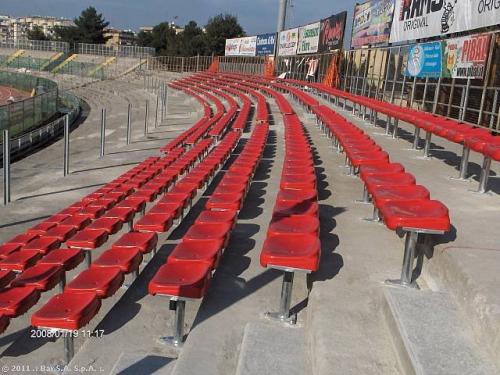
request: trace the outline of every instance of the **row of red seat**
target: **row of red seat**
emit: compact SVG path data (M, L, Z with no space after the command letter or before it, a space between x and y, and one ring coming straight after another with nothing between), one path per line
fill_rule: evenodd
M126 222L131 227L135 214L144 210L147 201L148 181L156 174L173 163L179 155L171 155L163 159L155 157L149 158L120 177L28 230L24 234L18 235L0 246L0 268L1 272L0 313L7 318L13 318L25 313L37 302L41 292L49 290L59 283L64 287L65 283L65 273L80 264L86 255L90 259L90 249L98 247L106 241L109 235L118 232ZM60 248L64 243L68 248Z
M463 146L462 158L460 164L459 179L466 179L468 175L469 154L471 150L481 153L484 157L483 165L480 178L478 192L483 193L487 191L487 185L490 172L491 160L500 161L500 138L495 135L488 129L445 117L411 108L405 108L396 105L360 95L356 95L318 83L307 84L320 92L336 98L344 99L344 109L346 100L353 102L353 112L355 105L359 106L364 118L367 108L371 111L372 120L376 126L378 113L382 113L387 116L386 127L386 133L389 134L391 122L393 122L392 131L393 137L397 137L398 122L403 121L415 126L413 147L417 150L419 142L421 130L426 131L424 151L424 156L429 157L432 134ZM302 81L286 80L285 81L303 87L306 83Z
M294 273L296 271L312 272L318 270L320 255L319 226L316 179L313 157L308 140L300 120L284 96L278 93L272 88L263 86L258 83L250 83L246 78L240 85L262 90L275 99L283 117L285 132L285 156L280 184L280 188L274 208L272 218L261 254L261 264L265 267L275 268L284 271L280 306L280 310L276 313L267 313L269 318L292 323L296 321L296 315L290 316L290 306ZM236 77L222 75L220 79L228 84L234 84L241 81Z
M93 264L93 269L85 271L65 287L65 272L73 269L87 257L87 264L91 264L91 251L101 246L111 234L117 233L126 222L131 229L135 213L144 212L147 201L153 201L157 195L167 190L179 176L187 172L200 157L206 153L212 142L207 139L183 155L184 148L171 148L169 154L162 158L154 157L150 158L81 200L32 228L23 235L17 236L0 247L1 290L0 295L0 327L6 329L10 318L23 314L38 301L41 292L51 289L58 283L69 293L84 290L97 285L94 292L100 296L110 296L123 281L123 274L138 270L143 253L150 252L156 248L157 237L155 233L127 233L99 258ZM54 297L53 306L60 306L62 297ZM61 325L70 324L68 320L59 315ZM68 249L59 249L60 245L65 242ZM72 298L68 297L67 304L76 303ZM87 306L96 306L95 302L89 300ZM140 220L135 226L142 225ZM22 272L16 277L15 272Z
M160 268L149 284L149 292L154 295L158 294L171 298L170 308L176 313L174 335L168 340L175 346L180 346L184 339L184 317L185 301L189 299L199 299L204 297L220 258L227 245L231 232L235 225L238 213L242 206L254 174L262 156L269 128L268 124L260 124L253 131L243 150L230 167L208 200L204 209L167 259L166 263Z
M192 134L198 131L202 126L206 129L209 128L223 116L225 109L221 101L214 97L209 97L210 101L215 104L216 108L215 114L212 117L212 110L209 102L196 92L190 89L189 86L184 85L182 80L170 83L169 87L179 90L196 99L204 108L204 114L201 119L197 121L194 125L182 133L159 150L163 152L167 153L181 146L187 142L192 145L195 141L192 136Z
M450 230L449 211L440 201L430 200L430 194L426 188L416 184L415 178L410 173L405 173L402 165L398 163L390 163L388 154L367 135L363 131L327 106L316 105L310 100L301 103L307 106L317 117L320 126L327 135L333 139L333 144L340 151L345 152L350 165L350 174L358 173L365 184L364 202L368 202L371 196L375 208L374 216L377 220L380 216L388 228L406 234L405 252L401 279L396 282L408 286L413 286L412 274L416 245L420 236L431 234L442 234ZM304 92L299 94L292 88L293 95L299 100L310 95ZM268 81L258 78L253 81L260 84L273 84ZM281 86L281 90L286 90L286 86Z
M268 313L267 317L286 322L295 323L296 315L290 316L290 306L294 273L296 271L314 272L318 269L320 257L319 227L316 177L313 157L308 139L300 120L296 114L283 114L285 134L285 151L280 184L280 189L277 196L272 217L261 253L260 260L262 266L273 268L284 271L280 306L280 310L276 313Z
M183 156L173 163L169 174L186 175L167 192L164 178L172 176L159 175L152 180L151 202L160 194L165 193L162 197L134 226L135 232L127 233L113 245L112 249L105 251L92 265L89 269L79 274L65 289L63 293L52 298L43 308L32 316L32 325L37 327L55 329L78 329L88 323L100 308L100 299L110 297L123 282L125 274L138 270L138 266L142 258L142 254L156 250L157 233L162 233L167 231L172 227L174 219L182 220L183 212L190 207L198 189L207 184L217 170L229 156L239 137L238 133L231 133L212 150L207 158L193 169L195 162L201 160L213 143L213 139L206 139L198 143ZM86 295L78 302L74 297L74 293ZM66 351L72 353L72 343L65 342L71 349Z
M324 132L333 139L333 146L345 153L350 166L350 173L354 174L358 172L365 186L363 201L368 203L371 196L374 207L374 220L381 218L389 229L406 234L405 251L401 279L392 281L400 285L412 287L416 285L412 278L414 258L419 238L430 234L442 234L448 232L450 228L449 210L441 201L431 200L429 191L423 186L417 185L414 176L404 171L404 167L398 163L391 163L387 152L374 142L372 138L363 131L327 106L320 105L312 108L318 118Z

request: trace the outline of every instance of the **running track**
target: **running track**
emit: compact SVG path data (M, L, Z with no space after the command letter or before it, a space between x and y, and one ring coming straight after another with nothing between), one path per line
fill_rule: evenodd
M0 105L4 105L7 104L7 101L9 97L13 96L16 100L16 101L30 97L30 94L26 92L16 89L10 87L0 86Z

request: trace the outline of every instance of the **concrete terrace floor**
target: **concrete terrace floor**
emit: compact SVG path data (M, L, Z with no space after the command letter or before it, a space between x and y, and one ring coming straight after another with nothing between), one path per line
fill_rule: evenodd
M160 237L161 249L129 290L121 289L113 297L103 301L103 307L88 329L104 329L104 336L76 340L76 355L71 365L112 374L199 374L208 375L251 374L241 366L242 355L261 362L247 353L253 327L265 327L257 332L264 338L266 329L282 339L280 362L264 364L259 374L282 374L287 367L306 369L303 374L411 374L401 352L401 346L388 318L385 279L399 277L402 261L403 240L380 224L361 220L372 215L372 205L359 204L363 189L360 179L345 175L344 157L332 150L330 141L320 133L313 118L287 95L305 126L314 149L319 193L322 254L320 269L307 280L304 274L296 274L292 306L298 314L298 325L292 328L265 321L263 312L277 309L281 285L281 273L260 267L259 257L278 189L283 159L284 133L282 120L274 100L268 99L273 119L265 151L228 246L205 299L201 302L188 302L186 315L187 339L181 351L163 346L158 338L172 333L173 315L168 309L168 299L147 295L148 282L194 220L219 177L198 200L193 209L178 228ZM97 83L75 91L87 102L86 118L71 134L71 176L62 177L62 140L12 165L13 204L0 208L0 241L4 241L79 199L149 156L159 154L158 149L201 117L198 104L181 93L172 93L167 119L154 130L154 115L150 116L150 135L144 138L144 103L148 98L152 104L156 97L144 91L140 77L131 76L120 80ZM500 281L500 233L493 228L499 215L500 167L494 163L490 182L491 194L477 195L468 190L477 188L477 181L461 182L448 179L456 174L462 147L437 138L433 139L432 160L419 159L421 153L410 151L412 127L401 123L400 138L395 140L382 135L384 129L367 124L347 110L334 108L373 137L390 155L393 161L401 162L431 194L449 207L453 228L450 234L439 239L434 250L424 262L419 282L422 293L444 293L457 306L458 318L452 322L457 331L463 331L474 345L481 348L478 355L491 359L500 347L500 299L496 287ZM42 295L40 302L25 315L11 321L10 328L0 337L1 365L47 365L61 362L63 354L63 340L30 339L27 328L31 314L59 291L55 289ZM98 159L100 110L104 106L108 109L107 154L103 159ZM133 144L125 146L126 109L128 101L133 102ZM477 177L481 163L480 156L472 152L470 172ZM291 348L299 345L304 355L298 357ZM68 280L82 270L81 265L68 276ZM163 78L172 79L178 76L164 73ZM440 331L429 322L429 330Z

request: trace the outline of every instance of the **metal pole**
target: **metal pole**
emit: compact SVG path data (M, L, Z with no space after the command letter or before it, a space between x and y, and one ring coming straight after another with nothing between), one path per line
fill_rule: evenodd
M157 95L156 100L155 118L155 128L159 127L158 126L158 117L159 101L159 95Z
M478 193L485 193L487 189L487 187L489 176L491 164L492 159L489 157L485 157L484 159L480 177Z
M166 86L164 83L162 86L162 100L161 115L161 119L162 123L164 121L165 113L165 109L166 91Z
M70 134L69 123L69 115L66 115L64 119L64 176L67 176L69 173L69 149L70 145L69 138Z
M101 120L101 139L100 156L101 158L104 157L105 153L105 141L106 121L106 109L104 108L102 109Z
M66 365L68 365L73 357L74 355L74 345L72 332L68 332L64 337L64 348Z
M126 139L126 143L128 146L131 142L131 103L128 104L127 121L127 130Z
M146 100L145 114L144 127L144 136L147 136L148 132L148 125L149 107L149 102L150 101Z
M481 97L480 110L478 117L477 124L480 125L482 120L484 109L484 105L486 97L486 92L489 80L491 70L492 60L493 53L492 53L494 46L496 42L496 34L494 34L490 36L490 44L489 48L490 54L489 52L488 60L486 66L486 75L484 79L483 89Z
M176 301L175 318L175 325L174 323L175 328L173 340L173 343L176 347L183 343L184 336L184 327L185 305L185 301L183 300Z
M285 29L286 21L287 0L280 0L279 7L278 21L277 28L277 32L281 32Z
M291 304L291 298L293 282L294 274L293 272L284 272L280 303L279 315L281 320L286 320L290 317L289 312Z
M436 89L434 93L434 102L433 106L432 113L435 114L437 110L438 101L439 97L439 93L441 88L441 77L439 77Z
M9 129L4 129L3 132L3 174L4 196L4 206L11 202L10 189L10 142Z
M395 68L392 83L392 88L391 92L390 103L392 104L394 103L395 89L398 71L399 70L400 62L402 62L401 49L401 47L399 47L398 52L398 57L396 65L395 63Z
M463 103L461 116L460 120L464 120L466 115L467 109L467 104L469 96L471 81L471 80L469 77L467 80L465 95Z
M403 266L401 276L401 285L408 286L412 284L412 277L414 260L415 252L416 247L418 238L418 232L409 232L406 234L405 245L405 249L404 253Z
M166 87L166 91L165 95L166 99L165 100L165 112L166 116L168 114L169 98L169 89L167 85Z

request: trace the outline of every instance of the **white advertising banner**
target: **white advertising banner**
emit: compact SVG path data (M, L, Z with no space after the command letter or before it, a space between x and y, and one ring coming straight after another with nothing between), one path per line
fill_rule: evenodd
M253 36L249 37L245 37L240 39L240 46L239 55L242 56L255 56L256 54L256 48L257 36Z
M318 49L321 23L317 21L316 23L310 24L299 28L299 39L297 53L300 54L304 54L317 53Z
M500 0L396 0L394 15L391 31L390 39L390 43L431 37L470 30L500 24Z
M280 32L279 35L278 56L288 56L295 55L297 51L299 37L298 39L298 28L294 28Z
M236 38L232 39L226 39L225 50L225 56L238 56L240 52L240 50L241 38Z
M458 38L450 39L443 41L444 50L443 61L443 77L460 78L465 78L482 79L486 70L491 34L479 34Z

